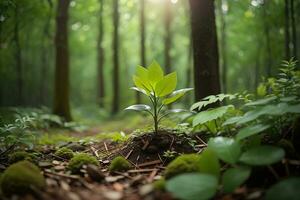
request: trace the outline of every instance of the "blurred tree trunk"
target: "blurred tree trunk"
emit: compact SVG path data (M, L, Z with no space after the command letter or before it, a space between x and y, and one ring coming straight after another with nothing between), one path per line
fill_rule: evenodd
M170 52L172 40L171 25L172 18L171 1L167 0L165 0L165 4L164 7L165 11L164 12L165 16L164 20L165 26L164 46L164 58L166 73L170 73L171 71L171 57Z
M146 65L146 56L145 39L145 0L140 0L141 4L140 5L140 35L140 47L141 65L145 67ZM139 104L141 103L141 97L139 92L136 92L136 103Z
M113 80L112 78L113 84L113 90L112 109L112 113L114 114L118 112L119 110L119 51L118 53L119 49L119 4L118 0L113 0L113 24L114 28L113 35Z
M49 65L49 47L48 43L51 39L50 31L49 29L52 16L52 12L53 4L51 0L47 0L47 1L49 8L49 13L47 17L46 21L44 25L42 38L41 51L41 69L40 88L40 98L39 100L41 105L45 105L48 103L47 100L48 93L49 93L47 84L48 82L47 77Z
M72 121L69 102L69 60L68 37L68 11L70 0L58 0L57 10L56 17L56 30L55 39L56 57L55 76L54 99L54 108L53 113L65 118L66 121Z
M103 10L104 12L103 5L103 0L99 0L100 7L99 20L99 29L97 45L98 57L97 56L98 72L98 97L99 105L102 109L104 106L105 91L104 70L104 57L103 40Z
M223 12L223 5L225 5L226 1L224 0L219 0L218 3L218 7L220 18L220 28L221 32L220 37L220 53L222 62L221 62L222 80L222 89L223 93L227 93L227 59L226 50L227 46L226 37L226 18L225 20L226 14L224 10Z
M193 42L193 48L194 70L195 101L198 101L207 96L220 93L219 66L219 60L217 40L215 19L214 6L214 1L210 0L189 0L191 11L192 38Z
M19 6L17 2L15 5L14 16L15 14L14 36L14 40L16 48L15 51L16 69L17 92L17 103L18 105L22 105L24 100L23 93L23 75L22 56L22 51L20 43L19 27L20 29L19 22L20 18L19 17Z
M271 77L272 73L272 54L270 40L270 30L268 21L267 6L267 1L265 0L263 6L263 14L264 26L264 30L266 42L266 51L267 55L266 60L266 73L268 77Z
M298 57L297 50L297 35L296 24L295 15L294 8L295 10L294 0L290 0L291 2L290 9L291 7L291 21L292 31L292 35L293 51L293 57L294 57L296 61L297 59L297 55Z
M291 55L290 50L290 22L289 24L290 20L290 14L289 10L290 12L289 5L289 0L285 0L285 27L284 25L285 33L285 59L288 60L289 60Z

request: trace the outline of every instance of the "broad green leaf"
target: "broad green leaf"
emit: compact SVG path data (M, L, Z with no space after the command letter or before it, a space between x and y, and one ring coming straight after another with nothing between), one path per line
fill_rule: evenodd
M265 105L269 104L269 103L274 101L274 100L278 98L275 96L271 96L273 97L269 97L265 98L250 102L244 105L247 106L252 106Z
M148 68L148 79L152 86L155 87L156 83L163 79L164 75L163 71L160 66L156 61L153 61Z
M191 110L195 110L196 109L200 111L201 109L209 104L209 101L201 101L199 102L198 102L192 105L190 109Z
M148 69L145 68L141 66L137 66L136 71L136 76L142 79L143 80L148 80Z
M300 113L300 104L295 104L297 105L289 105L287 109L287 112L290 113Z
M233 192L236 188L245 182L249 177L251 173L251 168L249 167L238 167L234 168L231 168L225 171L222 177L223 189L225 193L229 193Z
M193 122L193 126L196 126L200 124L203 124L210 121L215 120L223 116L228 110L229 109L235 107L232 105L227 105L229 106L224 106L213 109L207 110L208 111L203 111L199 113L194 117Z
M170 113L174 113L187 112L191 112L189 110L181 109L171 109L166 112Z
M134 75L133 76L133 80L135 84L136 87L144 90L147 92L148 95L150 90L151 91L152 91L151 86L150 88L149 82L146 81L141 79L141 78Z
M240 160L242 162L249 165L259 166L262 165L270 165L280 161L281 160L282 160L285 154L284 150L278 147L266 145L262 145L260 146L254 147L248 150L241 155Z
M168 98L167 98L162 101L162 103L166 105L170 104L174 102L183 96L184 96L185 93L189 91L193 90L193 88L186 88L184 89L177 90L173 92L172 93Z
M242 116L234 116L236 117L232 117L226 120L222 125L223 126L234 124L241 120L242 118Z
M235 164L238 160L240 156L241 152L241 148L239 143L235 140L231 138L223 137L214 137L216 138L211 138L208 142L208 147L215 151L219 159L231 164Z
M147 95L147 92L143 89L135 87L131 87L130 89L135 90L144 94Z
M129 110L142 111L147 111L151 110L151 107L149 105L141 104L136 104L138 105L133 105L126 108L125 109L125 110Z
M300 178L298 177L293 177L288 179L287 179L275 184L271 188L267 190L265 198L267 200L299 200L300 194Z
M238 141L251 136L262 132L263 131L271 127L269 126L271 125L256 124L258 125L254 125L246 127L240 130L238 134L237 133L236 138Z
M212 198L215 194L217 190L218 184L217 178L215 176L206 174L194 173L190 173L186 174L183 174L175 177L166 182L166 187L167 191L171 192L174 197L184 200L207 200Z
M176 72L173 72L163 77L163 79L158 82L155 87L155 92L156 96L161 97L165 96L171 93L175 90L177 83L177 76Z
M215 152L212 150L208 148L206 148L200 155L199 160L199 164L201 173L209 174L213 175L217 177L219 177L220 173L220 166L218 158Z

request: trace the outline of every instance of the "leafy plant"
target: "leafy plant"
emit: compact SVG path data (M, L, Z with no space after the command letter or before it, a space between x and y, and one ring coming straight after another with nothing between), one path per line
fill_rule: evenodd
M126 110L144 111L148 113L152 116L154 123L154 127L155 133L158 133L159 122L165 117L171 113L176 113L181 112L186 110L179 109L167 110L166 106L173 103L183 96L188 91L192 90L192 88L188 88L177 90L175 90L177 83L177 76L176 72L165 75L162 69L158 63L155 60L147 69L141 66L137 66L136 73L133 77L133 80L136 87L132 87L131 89L135 90L147 96L151 103L152 107L148 105L143 104L139 104L130 106L125 109Z

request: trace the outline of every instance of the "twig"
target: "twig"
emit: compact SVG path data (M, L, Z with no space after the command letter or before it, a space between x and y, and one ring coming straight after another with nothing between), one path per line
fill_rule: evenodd
M155 160L153 161L152 161L140 164L140 165L137 166L139 167L145 167L146 166L160 164L161 162L161 160Z
M134 178L124 173L118 172L113 172L116 174L121 175L130 179L132 179Z
M277 180L281 179L280 178L276 171L270 166L268 166L268 168L273 175L276 179Z
M99 159L100 157L98 153L98 149L97 151L92 145L91 148L91 149L96 157Z
M150 169L144 169L132 170L128 170L127 173L140 173L151 172L155 170L158 171L158 169L154 168Z
M78 180L81 178L79 176L71 175L64 174L48 171L44 171L45 175L50 175L48 174L61 177L66 178L73 179L74 180Z
M195 137L203 144L206 146L207 146L207 142L206 144L200 137L196 135Z
M133 149L131 149L127 154L125 158L126 159L128 159L132 153L133 151Z
M103 142L104 144L105 149L107 152L108 153L109 153L108 148L105 142Z

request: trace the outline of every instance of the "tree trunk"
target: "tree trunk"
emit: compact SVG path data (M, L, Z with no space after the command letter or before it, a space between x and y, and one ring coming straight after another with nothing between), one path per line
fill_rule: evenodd
M294 5L294 0L290 0L291 2L291 20L292 32L292 36L293 52L293 56L296 61L297 59L297 36L296 23L294 10L295 6Z
M266 60L266 71L267 77L271 77L272 73L272 53L270 39L270 31L269 24L267 20L268 16L267 15L267 1L265 0L263 6L263 14L264 26L264 30L266 42L266 51L267 55Z
M290 59L290 54L291 56L290 51L290 25L289 21L290 17L289 8L289 0L285 0L285 28L284 26L285 30L285 59L288 60Z
M222 78L222 91L223 93L227 93L227 59L226 50L227 46L226 37L226 21L225 19L226 15L223 10L222 8L223 4L227 1L221 0L219 0L219 5L218 3L219 8L218 8L220 15L220 28L221 32L220 39L220 53L222 60L221 64Z
M192 38L193 42L193 48L194 70L194 83L195 101L198 101L207 96L220 93L219 66L219 59L217 41L216 29L214 7L214 1L210 0L189 0L190 4L191 12Z
M119 111L119 52L118 54L119 46L119 9L118 0L113 0L113 24L114 28L113 35L113 80L112 78L113 84L113 91L112 110L113 115Z
M171 1L167 0L165 0L165 20L164 18L165 25L165 29L164 46L165 44L164 51L164 57L166 73L170 73L171 71L171 59L170 52L172 40L171 29L172 12L171 7Z
M18 3L16 3L14 12L15 16L14 36L14 39L16 48L15 52L16 68L17 75L16 79L17 83L17 103L18 105L22 105L24 100L23 93L23 75L22 56L22 51L20 43L19 26L19 7Z
M103 0L99 0L100 5L99 22L99 29L97 47L98 55L97 59L98 67L98 97L99 105L102 109L104 106L105 91L105 87L104 82L105 84L104 77L104 50L102 45L103 37L103 10L104 12L103 5Z
M70 0L58 0L58 3L56 17L56 33L55 38L56 58L55 75L54 98L54 108L53 113L65 118L66 122L72 120L71 115L69 101L69 60L68 37L68 11Z
M48 43L51 39L50 31L49 29L52 16L52 12L53 4L51 0L47 0L47 1L49 8L49 12L48 16L44 25L42 38L41 51L41 65L40 92L40 98L39 100L41 105L45 105L48 103L47 100L48 93L49 93L47 85L48 79L47 81L47 76L49 65L49 59L48 61L49 55L49 47Z
M141 4L139 5L141 6L140 11L140 35L140 47L141 65L145 67L146 65L146 56L145 39L145 0L140 0ZM136 103L139 104L141 103L141 97L139 92L136 92Z

